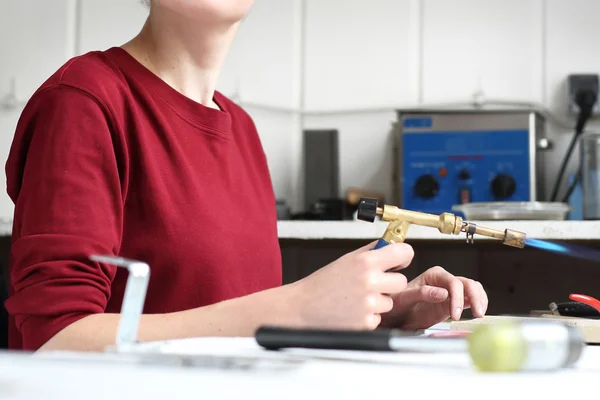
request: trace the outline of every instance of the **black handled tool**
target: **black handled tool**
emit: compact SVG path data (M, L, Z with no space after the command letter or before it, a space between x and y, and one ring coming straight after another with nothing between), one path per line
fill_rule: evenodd
M423 336L418 333L395 330L380 329L372 331L335 330L301 329L297 329L265 326L258 329L255 335L257 343L264 348L270 350L278 350L286 348L324 349L333 350L378 351L444 351L448 352L465 351L467 347L466 341L461 338L430 338Z
M559 303L554 303L554 302L550 304L550 309L553 314L562 316L595 319L600 319L600 312L593 307L583 303L575 301L569 301L565 302Z
M258 329L255 335L259 345L268 350L278 350L288 348L398 352L429 353L460 353L468 355L473 363L480 371L513 372L526 370L533 371L549 371L569 367L578 361L582 355L585 344L581 329L561 322L539 319L518 321L509 320L493 323L481 323L465 337L442 336L438 337L425 336L396 330L359 331L299 329L266 326Z

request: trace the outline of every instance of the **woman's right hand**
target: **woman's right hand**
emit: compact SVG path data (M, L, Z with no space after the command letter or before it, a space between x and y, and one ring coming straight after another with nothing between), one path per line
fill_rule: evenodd
M298 310L302 325L309 328L332 329L347 329L370 330L377 328L381 321L381 314L389 312L393 306L391 295L403 291L407 286L407 279L402 273L387 271L408 268L415 253L410 245L403 243L392 244L371 252L375 242L366 246L347 254L303 279L292 284L290 288L293 292L294 309Z

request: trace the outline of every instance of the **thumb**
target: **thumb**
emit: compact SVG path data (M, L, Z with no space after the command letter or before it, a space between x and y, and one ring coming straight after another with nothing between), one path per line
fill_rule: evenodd
M448 299L449 294L446 289L433 286L425 285L419 287L407 289L399 293L394 296L394 302L402 303L404 305L414 304L422 302L429 303L442 303Z

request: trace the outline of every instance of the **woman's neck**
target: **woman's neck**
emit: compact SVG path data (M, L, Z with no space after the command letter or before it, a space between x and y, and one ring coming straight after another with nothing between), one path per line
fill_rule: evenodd
M147 21L139 35L122 47L142 64L179 92L191 99L208 107L218 108L213 99L222 65L237 31L238 23L231 25L212 25L201 22L179 21L180 16L151 12Z

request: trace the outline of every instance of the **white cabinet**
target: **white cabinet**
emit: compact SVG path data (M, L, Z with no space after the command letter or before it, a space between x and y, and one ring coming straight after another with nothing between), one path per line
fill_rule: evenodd
M306 0L305 87L305 104L307 110L312 111L383 107L391 108L399 104L414 103L417 99L418 69L414 37L416 22L412 16L413 8L419 3L407 0Z
M480 85L487 98L542 102L543 88L543 47L542 0L452 0L423 0L422 45L423 101L427 103L469 101Z
M69 20L70 1L64 0L41 1L37 0L0 0L0 164L4 166L13 138L17 122L22 111L23 102L27 101L36 89L67 60L70 51L69 46L68 31L73 22ZM1 173L0 178L0 218L12 218L13 204L6 193L5 174ZM12 93L11 82L14 82L14 94L19 103L16 107L6 107L4 100Z
M4 97L9 89L9 83L12 78L16 79L16 87L18 96L22 98L28 98L38 86L66 61L66 57L69 51L67 38L69 26L68 7L69 0L40 1L36 0L0 0L0 96Z
M294 86L299 83L295 76L299 53L296 43L298 26L297 0L255 0L254 6L247 18L243 21L230 54L225 64L222 82L222 89L224 93L229 95L237 91L243 101L284 109L298 109L299 90Z
M122 45L134 37L141 29L148 15L148 8L138 0L79 0L80 4L80 24L78 41L79 45L78 53L85 53L89 51L100 50L104 50L110 47Z

